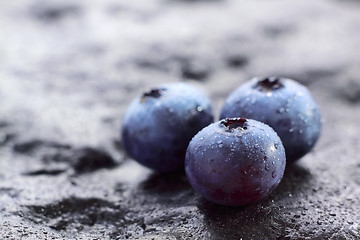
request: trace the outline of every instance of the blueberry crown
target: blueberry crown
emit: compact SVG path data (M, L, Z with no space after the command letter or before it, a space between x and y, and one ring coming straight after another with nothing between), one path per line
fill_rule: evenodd
M278 89L284 87L283 82L282 84L281 78L275 77L267 77L258 80L256 86L254 86L258 88L262 91L269 91Z
M143 93L141 100L141 102L145 102L145 99L149 97L153 98L157 98L161 97L162 93L162 92L166 90L165 88L154 88L147 92Z
M242 118L238 117L239 118L227 118L221 121L221 124L225 126L229 130L241 127L241 128L245 130L247 129L246 122L247 124L247 120L246 118Z

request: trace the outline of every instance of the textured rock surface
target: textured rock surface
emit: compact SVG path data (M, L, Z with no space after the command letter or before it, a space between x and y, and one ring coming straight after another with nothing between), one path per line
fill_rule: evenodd
M56 0L52 1L15 0L0 2L0 237L7 239L197 239L360 239L360 158L358 152L360 148L360 56L357 52L360 44L360 1L302 1L227 0L197 1L184 0L120 1L101 0L83 1ZM285 176L279 187L266 200L254 205L237 208L220 207L203 200L190 187L183 173L159 175L138 165L124 154L119 137L119 128L122 116L131 99L147 88L164 82L187 81L203 89L209 94L217 113L229 92L251 76L280 75L296 79L308 86L321 107L324 122L323 133L314 151L286 170Z

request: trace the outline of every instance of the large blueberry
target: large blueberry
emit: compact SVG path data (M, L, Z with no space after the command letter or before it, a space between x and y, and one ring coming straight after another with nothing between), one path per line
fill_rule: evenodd
M271 77L261 79L255 78L242 85L229 95L222 109L221 118L232 117L243 117L257 120L267 124L275 130L281 139L286 151L287 162L292 162L300 158L312 149L320 136L321 126L321 116L318 106L309 92L306 87L293 80L282 78Z
M129 107L126 112L122 122L121 134L124 147L128 154L138 162L150 168L163 172L176 170L184 165L185 152L189 142L194 135L204 127L213 122L213 115L211 106L207 97L199 90L185 83L169 83L150 90L134 100Z
M267 125L257 121L243 118L232 118L222 120L212 124L200 131L191 141L186 152L185 169L188 180L195 190L208 200L222 205L237 206L257 202L272 192L282 179L286 164L285 151L280 139L274 130Z

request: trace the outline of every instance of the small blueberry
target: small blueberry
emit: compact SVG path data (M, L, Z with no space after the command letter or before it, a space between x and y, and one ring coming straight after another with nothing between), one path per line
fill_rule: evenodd
M223 205L236 206L248 204L256 202L262 199L268 195L277 187L283 176L286 164L285 151L280 139L274 130L267 125L254 120L242 118L231 118L222 120L214 123L201 130L191 141L186 151L185 170L188 179L193 188L208 200Z
M150 168L163 172L169 172L181 168L184 164L185 153L189 142L194 135L204 127L213 122L213 112L208 98L199 90L188 84L182 83L168 83L157 87L143 94L132 102L126 112L122 122L121 133L123 145L127 153L134 159L141 164Z
M319 108L307 88L294 80L274 77L267 78L255 78L245 83L232 92L226 100L221 112L221 118L232 117L243 117L258 120L272 127L277 133L281 139L286 151L286 157L288 162L293 162L300 158L310 151L316 143L320 135L321 129L321 117Z

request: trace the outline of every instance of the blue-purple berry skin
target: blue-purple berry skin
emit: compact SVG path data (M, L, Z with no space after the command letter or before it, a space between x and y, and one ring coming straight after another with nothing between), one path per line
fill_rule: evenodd
M130 105L127 110L122 121L121 134L123 145L127 153L134 159L141 164L152 169L162 172L168 172L176 170L184 166L185 153L188 144L194 135L204 127L213 122L213 114L210 102L206 96L198 89L186 83L167 83L150 90L134 100Z
M286 155L288 163L298 160L312 149L316 143L320 135L321 129L321 116L319 108L313 97L306 87L295 81L290 79L273 77L267 78L255 78L243 84L230 94L225 103L222 109L220 118L233 117L241 117L253 119L263 122L273 128L277 133L281 139L286 151Z
M185 171L188 179L193 188L205 198L210 201L218 204L230 206L239 206L254 203L262 199L268 195L277 187L283 176L286 164L285 151L280 139L274 130L267 125L254 120L241 118L233 118L231 119L225 119L214 123L201 130L191 141L187 149L185 164Z

